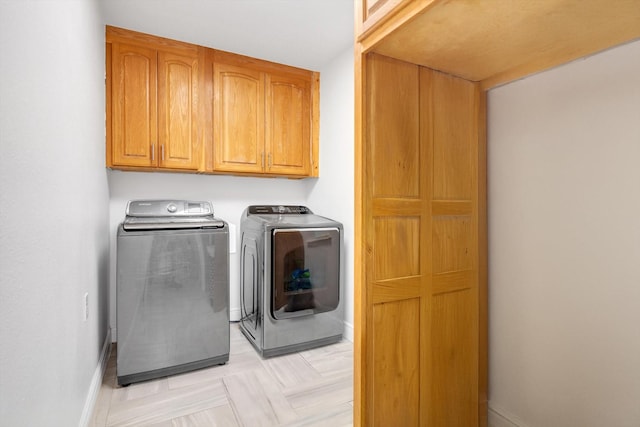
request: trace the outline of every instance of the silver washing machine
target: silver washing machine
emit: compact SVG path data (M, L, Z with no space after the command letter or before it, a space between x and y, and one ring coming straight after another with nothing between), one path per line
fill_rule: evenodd
M117 237L117 277L116 281L117 325L117 380L120 385L161 377L225 363L229 360L230 335L229 322L229 275L228 224L215 217L210 203L178 200L138 200L128 202L125 219L119 226Z
M315 214L305 206L260 205L248 207L243 213L241 220L241 249L240 270L241 292L241 330L263 358L299 351L341 341L344 329L344 317L342 275L343 227L341 223Z

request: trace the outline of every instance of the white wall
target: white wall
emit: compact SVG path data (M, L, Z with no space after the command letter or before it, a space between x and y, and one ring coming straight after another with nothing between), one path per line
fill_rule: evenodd
M635 42L490 91L489 96L488 150L489 234L489 303L490 407L493 426L564 427L639 426L640 418L640 42Z
M345 247L347 251L346 306L347 325L345 336L353 340L353 280L352 275L353 251L353 57L351 48L321 69L320 162L320 178L299 180L171 173L151 173L109 171L111 234L111 298L110 324L114 331L111 339L116 340L115 282L116 272L116 234L118 225L124 217L126 202L133 199L156 198L174 198L212 201L215 215L236 226L236 252L230 255L230 312L232 320L240 320L239 254L240 234L240 220L243 210L250 204L294 204L307 205L316 213L342 222L345 228Z
M104 34L97 1L0 1L0 216L0 424L4 426L76 426L87 421L92 404L92 392L99 383L101 349L108 334L108 191L104 160ZM89 293L89 318L83 320L84 293Z
M344 228L344 267L345 337L352 342L354 337L354 238L354 62L353 47L352 45L321 71L321 100L320 108L321 114L320 179L309 181L308 205L318 214L330 217L342 223Z
M354 10L353 0L152 0L99 0L103 3L106 22L111 25L213 48L312 70L319 70L353 40Z

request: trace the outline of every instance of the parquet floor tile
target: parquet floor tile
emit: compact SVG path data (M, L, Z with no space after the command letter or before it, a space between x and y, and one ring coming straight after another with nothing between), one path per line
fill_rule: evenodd
M231 323L230 359L227 364L164 378L133 384L127 387L118 387L116 381L116 348L111 354L91 421L90 427L114 427L137 426L170 427L270 427L281 426L292 427L351 426L353 421L353 344L345 340L335 344L288 355L262 359L242 334L237 323Z

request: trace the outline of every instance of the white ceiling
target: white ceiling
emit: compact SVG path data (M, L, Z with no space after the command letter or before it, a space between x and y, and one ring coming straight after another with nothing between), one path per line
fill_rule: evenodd
M308 69L319 71L322 66L353 45L354 0L101 0L106 24L246 55Z

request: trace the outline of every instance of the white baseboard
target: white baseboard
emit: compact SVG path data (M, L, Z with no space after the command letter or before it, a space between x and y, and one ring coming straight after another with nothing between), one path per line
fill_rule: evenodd
M234 322L235 321L240 321L241 317L241 312L240 308L231 308L229 313L230 317L230 321Z
M80 420L79 425L81 427L86 427L89 425L95 404L100 390L110 354L112 340L111 339L111 329L108 329L107 334L102 349L99 362L94 372L87 397Z
M348 322L344 322L344 331L343 335L344 339L345 339L353 343L354 341L354 326Z
M489 403L488 416L488 427L527 427L523 422L513 415L509 413L503 409Z

